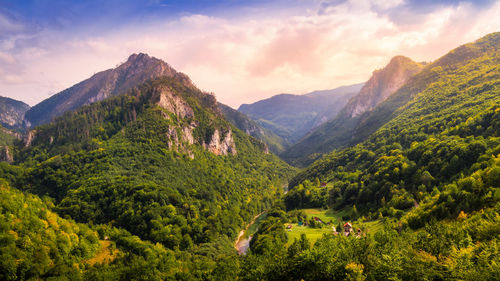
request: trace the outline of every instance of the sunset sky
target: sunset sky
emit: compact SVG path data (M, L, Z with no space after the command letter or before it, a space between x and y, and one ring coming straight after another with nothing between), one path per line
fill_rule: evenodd
M137 1L110 0L90 1L39 0L34 1L0 0L0 95L17 99L33 105L89 77L95 73L115 66L125 61L130 54L143 52L166 61L176 69L189 75L199 88L215 93L218 100L233 107L252 102L281 93L303 93L366 81L374 70L383 67L394 55L405 55L417 61L432 61L461 44L472 41L491 32L500 31L500 1L461 1L399 0L377 1L364 0L342 1L289 0L259 1L217 0L183 1L151 0Z

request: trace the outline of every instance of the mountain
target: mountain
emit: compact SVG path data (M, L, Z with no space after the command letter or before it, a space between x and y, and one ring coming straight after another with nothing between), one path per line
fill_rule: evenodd
M176 71L166 63L158 59L151 57L146 54L141 53L131 55L126 62L114 69L111 69L97 73L90 78L79 83L47 99L36 105L26 112L25 119L25 123L27 127L33 127L50 122L55 117L62 115L64 112L77 109L84 105L87 105L100 100L123 93L143 83L148 80L164 76L173 77L183 81L182 83L191 84L189 78L183 74Z
M378 117L389 115L389 119L375 120L369 126L385 120L385 124L358 145L331 152L300 173L291 181L289 190L261 224L250 244L250 254L245 257L240 272L241 280L499 280L500 207L500 33L494 33L455 49L414 76L394 94L371 111ZM310 234L322 228L326 218L338 223L337 232L326 231L319 240ZM287 242L287 237L296 237L293 243ZM388 113L398 104L397 110Z
M352 118L359 116L366 112L371 110L380 103L385 100L407 82L409 78L418 73L423 69L424 65L417 63L406 57L402 56L397 56L392 58L389 64L382 69L374 71L370 79L366 83L358 94L351 99L342 111L342 113Z
M25 114L31 107L23 102L19 101L9 98L0 96L0 125L8 129L18 129L22 128L23 121Z
M219 107L226 119L230 122L236 127L247 134L263 142L268 146L269 150L276 154L283 151L289 144L283 139L268 129L264 128L255 121L250 118L244 114L230 107L223 104L219 103Z
M320 126L313 130L294 145L290 147L280 155L284 159L290 163L300 166L304 166L310 164L322 154L343 146L352 145L360 141L365 137L376 130L379 126L368 127L358 132L364 137L359 137L356 133L357 128L368 118L370 112L378 105L387 99L407 82L412 77L423 69L423 65L415 62L408 58L401 56L396 56L382 69L374 71L371 77L362 88L358 94L351 98L345 106L341 109L336 117L324 123Z
M145 274L161 274L161 280L194 279L184 267L202 267L199 271L212 269L216 257L236 255L232 242L251 218L267 209L282 192L282 187L296 170L269 152L265 144L241 131L226 120L214 96L197 89L186 76L173 75L150 80L120 95L113 96L65 113L48 123L31 130L24 143L17 146L14 159L25 169L21 181L13 183L16 188L47 198L54 204L53 209L60 216L84 223L103 226L101 238L106 236L122 250L148 262L138 263L124 254L124 264L113 264L113 276L128 279ZM117 228L119 232L130 233L136 237L122 238L109 228ZM109 269L97 267L95 274L102 276ZM142 241L156 245L154 251L143 245ZM147 270L134 270L135 264L142 264Z
M372 109L349 119L360 120L352 136L360 139L355 145L332 151L294 176L297 171L266 150L265 144L242 131L226 119L214 96L199 90L184 76L165 76L146 81L124 92L64 113L28 132L24 142L14 142L14 164L0 162L0 280L498 280L500 259L500 72L500 33L494 33L452 51L410 78L398 90ZM249 251L240 257L235 249L236 239L248 242ZM288 192L282 192L282 186L290 179Z
M498 198L500 167L500 138L500 33L493 33L475 42L461 46L429 65L421 72L413 77L393 95L375 108L369 116L378 120L367 119L360 127L377 125L381 117L390 116L388 121L364 141L355 146L331 152L299 174L291 182L291 186L316 178L335 184L327 201L338 207L355 205L360 209L375 211L384 207L383 212L394 214L420 204L421 206L406 216L407 222L411 227L419 227L432 218L440 219L455 216L462 210L467 213L483 206L491 206Z
M282 138L289 143L294 143L313 128L334 117L353 95L358 93L363 84L340 87L332 90L317 91L304 95L281 94L252 104L242 104L238 110L256 121L262 126L270 130Z

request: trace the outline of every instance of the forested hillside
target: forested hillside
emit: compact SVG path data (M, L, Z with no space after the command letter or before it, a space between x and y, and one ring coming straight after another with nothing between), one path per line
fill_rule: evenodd
M498 280L500 276L500 222L500 33L495 33L453 51L433 64L418 80L405 85L408 102L391 113L392 118L365 141L355 146L332 152L303 171L290 182L290 189L268 214L250 244L250 252L240 263L232 278L243 280ZM306 220L303 208L324 208L339 215L333 226L339 225L311 244L310 236L303 233L299 240L289 241L290 233L298 231L312 231L316 228L332 228L332 223L325 226L319 218ZM356 227L355 232L344 231L346 221L351 221ZM389 98L388 103L403 102L400 96ZM390 106L386 103L373 111L377 112Z
M35 195L25 194L10 187L5 180L1 179L0 188L0 280L36 280L41 278L45 279L55 276L63 275L73 280L81 279L82 268L76 265L83 264L84 260L92 257L99 247L98 234L85 225L76 223L70 220L63 219L50 210L51 200L44 202Z
M223 104L219 103L219 107L223 113L226 119L239 129L244 132L253 137L265 143L268 147L271 152L277 154L285 149L290 144L282 138L274 133L270 130L263 127L253 120L244 114L230 107Z
M361 130L357 129L363 126L363 123L371 119L371 113L376 106L382 103L389 98L399 89L408 82L410 83L413 76L420 72L423 68L423 64L417 63L408 58L401 56L395 56L384 68L374 71L371 77L364 85L357 95L353 96L343 108L336 115L329 119L319 127L312 130L305 136L292 146L279 155L284 159L290 163L299 166L307 166L317 159L323 154L329 152L334 149L354 145L365 139L369 135L375 131L387 120L374 118L380 123L365 127ZM393 105L389 110L393 111L403 104Z
M379 119L369 121L378 123L384 120L380 114L390 115L386 108L402 102L403 98L412 100L391 114L392 119L360 145L330 153L309 167L290 182L292 187L317 177L322 181L332 182L334 187L324 192L318 190L307 192L311 196L302 197L305 186L294 189L284 198L290 208L298 204L307 205L310 200L316 197L314 204L328 205L338 208L355 204L358 210L371 217L376 217L380 214L399 217L415 205L421 206L405 216L405 220L411 227L419 227L432 218L442 219L456 217L460 211L470 212L493 204L498 198L500 168L498 161L500 150L500 33L494 33L475 42L458 48L436 62L413 79L394 95L374 110Z
M233 237L247 220L270 204L286 178L293 170L274 156L264 153L264 144L246 135L232 126L222 117L214 97L170 78L164 78L146 84L129 94L110 99L85 107L74 113L69 113L59 118L53 123L37 128L28 147L20 150L19 159L25 163L33 163L26 176L26 185L30 191L40 195L49 195L56 199L56 211L82 222L110 223L122 227L143 238L162 243L169 248L179 247L188 248L193 244L206 243L222 235Z
M213 95L202 92L192 85L172 77L164 77L146 83L128 93L88 105L74 112L68 112L51 123L36 128L22 141L18 141L15 155L16 163L21 165L15 176L5 173L15 187L24 191L51 198L54 212L63 217L70 218L82 223L103 225L113 244L124 251L147 260L157 257L158 263L151 263L151 276L174 276L178 271L171 271L163 259L170 259L188 267L199 263L200 270L189 270L186 275L191 276L210 269L218 251L233 255L232 243L240 229L254 216L269 207L282 191L282 187L295 170L268 152L264 143L243 133L224 118ZM110 277L123 278L136 266L129 260L121 259ZM107 269L100 267L84 272L93 276L107 276ZM140 239L161 245L153 247ZM137 252L136 247L152 253ZM139 237L133 239L128 232ZM192 255L192 261L184 255Z

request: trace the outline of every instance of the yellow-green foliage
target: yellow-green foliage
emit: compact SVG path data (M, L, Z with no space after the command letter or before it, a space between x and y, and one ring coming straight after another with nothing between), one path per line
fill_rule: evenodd
M61 218L50 210L52 203L45 203L37 196L23 193L8 186L4 179L0 185L0 280L22 280L44 278L52 276L65 276L71 279L79 279L82 269L78 264L84 259L91 257L99 246L97 233L83 225Z
M421 205L420 209L410 214L407 221L411 227L419 228L432 218L438 219L456 217L460 211L469 212L492 204L499 199L494 196L499 188L499 163L494 159L500 152L500 33L494 33L475 42L459 48L424 69L387 100L370 113L371 117L358 128L358 132L369 132L368 127L380 128L361 144L331 153L316 162L292 180L292 186L297 186L284 197L287 208L322 207L331 206L338 208L355 205L361 214L373 219L383 216L401 218L408 209ZM316 177L332 185L321 189L309 183ZM315 196L306 196L308 191Z

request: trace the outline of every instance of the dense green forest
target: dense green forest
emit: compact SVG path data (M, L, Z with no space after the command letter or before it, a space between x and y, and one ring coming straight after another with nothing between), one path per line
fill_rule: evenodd
M32 131L32 141L28 144L19 141L16 147L17 166L5 166L2 176L18 189L50 199L53 211L62 217L95 226L94 229L117 229L106 235L128 256L128 247L149 247L160 261L156 265L162 279L176 274L164 271L167 266L161 259L182 260L188 266L199 266L204 270L208 269L200 260L216 254L219 250L234 253L232 245L239 231L252 217L268 208L281 192L283 184L296 171L272 154L267 153L263 143L241 132L224 119L213 96L202 92L193 86L181 83L172 78L162 78L144 84L128 94L111 98L63 115L51 123L39 127ZM217 150L209 151L209 144L221 142L231 136L235 144L234 152L225 155ZM138 236L125 241L112 238L123 232ZM162 95L167 95L170 103L161 106ZM197 262L192 263L182 255L191 255ZM137 245L127 245L123 251L121 243L135 244L134 239L138 240ZM174 251L182 257L169 256L170 251ZM148 252L141 256L149 263ZM92 273L100 278L100 268ZM117 269L117 278L124 278ZM149 244L139 239L160 245ZM156 276L154 271L147 274Z
M369 126L371 131L359 132L359 144L330 152L301 172L268 152L264 143L246 134L226 120L213 96L173 77L152 80L126 93L66 113L50 123L37 127L11 147L14 163L0 162L0 280L500 280L500 33L495 33L456 49L428 66L388 99L376 107L359 127ZM248 253L238 256L234 243L239 232L257 215L263 213L250 240ZM325 228L323 236L312 239L305 234L291 240L292 222L306 229ZM304 208L321 208L337 215L335 221L327 222L305 216ZM355 235L344 235L341 229L348 220L360 231Z

